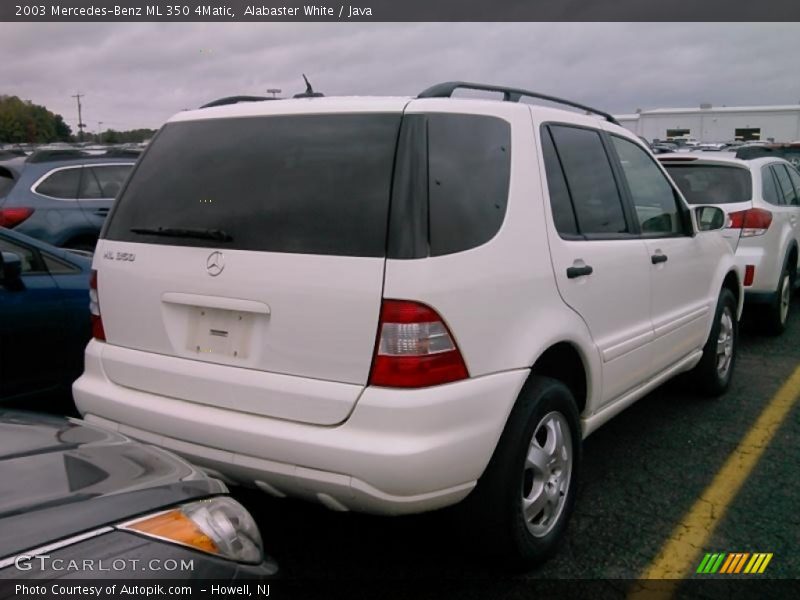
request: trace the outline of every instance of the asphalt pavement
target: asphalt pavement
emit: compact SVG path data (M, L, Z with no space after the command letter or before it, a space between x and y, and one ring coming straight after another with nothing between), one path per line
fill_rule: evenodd
M400 584L419 583L419 590L433 582L448 586L458 585L458 597L525 597L543 581L596 581L623 597L631 581L644 572L776 392L800 364L800 303L796 298L788 330L779 338L761 336L756 326L745 320L732 388L725 396L710 400L694 393L690 383L677 379L639 401L586 439L576 510L557 556L527 573L509 573L500 566L486 562L479 548L472 547L458 529L470 527L446 511L403 517L382 517L332 512L313 504L286 499L278 500L252 490L233 490L257 518L267 550L278 560L285 578L334 584L343 582L380 584L387 591ZM766 572L758 577L800 579L800 486L796 480L800 463L800 408L795 404L751 473L698 553L711 552L755 552L774 553ZM705 576L692 574L692 581Z

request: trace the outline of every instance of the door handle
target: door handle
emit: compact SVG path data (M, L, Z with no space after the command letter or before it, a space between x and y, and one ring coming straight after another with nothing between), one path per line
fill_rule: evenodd
M567 269L567 277L571 279L583 276L587 276L593 274L593 268L587 264L583 266L572 266Z
M651 256L651 260L652 264L656 264L663 263L667 262L668 258L668 256L664 254L655 254Z

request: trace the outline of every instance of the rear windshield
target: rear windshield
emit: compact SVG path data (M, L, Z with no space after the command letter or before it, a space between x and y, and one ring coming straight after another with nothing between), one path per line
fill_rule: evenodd
M393 165L401 114L373 114L311 115L213 119L166 124L141 160L112 214L105 237L112 240L187 246L210 246L244 250L376 257L385 255ZM201 237L165 236L141 231L157 229L201 233ZM203 231L228 240L203 239Z
M14 185L14 179L12 174L10 170L4 167L0 166L0 198L4 197L11 189Z
M687 200L691 204L727 204L748 201L752 199L752 188L750 172L745 168L702 164L676 164L664 163L664 166Z

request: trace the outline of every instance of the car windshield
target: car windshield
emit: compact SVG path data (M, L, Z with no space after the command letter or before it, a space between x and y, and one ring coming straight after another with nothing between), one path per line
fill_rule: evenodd
M752 199L752 188L750 172L746 169L736 166L714 165L698 163L688 163L672 164L666 163L664 166L690 204L728 204L748 201Z

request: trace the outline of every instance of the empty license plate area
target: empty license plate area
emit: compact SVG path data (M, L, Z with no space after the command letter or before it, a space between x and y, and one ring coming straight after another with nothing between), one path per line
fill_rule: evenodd
M250 353L252 332L257 315L251 312L243 312L216 308L200 307L192 307L189 322L186 348L190 353L209 356L221 356L240 359L247 359Z

